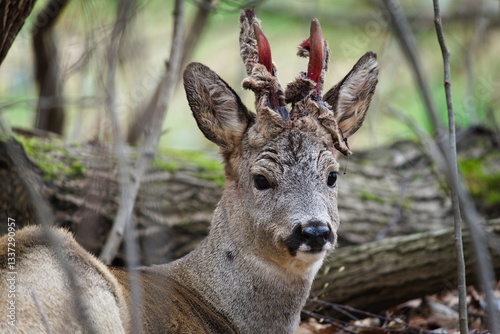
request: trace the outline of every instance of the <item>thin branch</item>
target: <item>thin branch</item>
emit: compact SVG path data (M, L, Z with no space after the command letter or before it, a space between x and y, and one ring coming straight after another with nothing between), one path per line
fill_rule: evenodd
M304 314L321 322L324 322L325 318L325 316L316 313L311 311L305 310L301 310L302 314ZM358 334L358 332L353 331L342 325L341 325L335 321L327 321L327 323L347 333L352 334Z
M339 312L344 312L350 315L351 320L360 320L360 318L353 315L354 314L358 314L364 317L373 318L378 319L387 323L397 319L357 309L350 306L341 304L328 302L318 299L314 300L309 301L314 303L326 308L330 308L335 310ZM366 329L375 329L379 330L382 329L388 332L402 332L406 333L410 330L414 330L416 332L421 334L426 333L432 333L432 331L428 331L416 326L401 321L400 324L404 325L405 329L380 328L369 326L357 326ZM317 316L321 316L319 313Z
M136 0L123 0L119 2L118 11L109 46L107 63L108 69L106 84L106 108L111 121L116 155L118 162L118 173L120 188L119 208L110 234L112 236L116 235L114 231L119 230L119 240L109 237L101 255L101 260L109 265L115 256L124 234L127 233L127 241L125 245L127 258L127 268L131 274L129 275L131 287L131 333L142 333L142 328L141 313L142 297L140 283L136 276L133 273L137 265L137 248L134 240L131 239L129 231L133 229L131 217L132 215L138 183L140 183L141 175L137 178L135 184L131 179L133 175L127 156L128 146L124 143L121 131L116 108L116 74L119 49L129 20L129 16L136 5ZM116 247L114 252L109 251L110 240L117 242L110 245Z
M47 334L52 334L51 328L50 328L46 314L43 310L40 303L38 298L37 297L35 290L32 290L31 294L41 318Z
M464 183L459 172L458 179L453 180L447 156L443 155L438 143L432 140L426 132L414 124L410 118L389 108L388 110L390 114L396 117L413 129L421 141L425 150L434 162L438 171L444 176L447 183L457 194L462 214L469 230L470 243L472 247L479 273L480 284L484 292L489 314L490 326L491 333L498 334L493 331L494 325L492 327L491 321L495 322L499 320L494 316L490 316L497 312L494 305L493 294L490 287L491 282L495 282L495 276L491 264L488 247L494 238L487 234L482 224L483 220L477 212L472 199L463 187ZM493 301L493 306L488 303Z
M182 51L183 24L184 0L177 0L174 12L174 18L175 16L173 39L171 51L166 73L164 75L155 92L149 105L154 109L153 120L150 127L146 131L147 135L140 149L140 153L134 169L134 181L128 193L128 200L120 203L126 203L129 205L120 205L117 217L100 257L106 263L110 263L117 253L120 244L123 238L125 229L132 215L133 207L142 176L145 172L154 153L162 131L162 127L171 93L177 81Z
M432 132L438 131L439 127L438 114L429 86L423 72L419 56L417 50L417 45L408 22L405 16L402 12L402 5L396 0L383 0L390 15L393 29L399 41L400 45L408 60L413 71L417 85L419 88L425 106L428 112L427 114L431 123L432 128Z
M175 65L177 69L176 78L179 76L180 71L191 56L202 35L209 18L210 14L215 8L213 4L214 0L203 0L198 6L198 11L189 30L187 38L183 38L183 33L176 35L181 39L176 42L174 40L172 46L176 48L175 52L180 52L181 58L180 63L176 66L176 60L174 63L172 58L174 49L172 47L170 58L167 66ZM156 106L160 100L164 100L169 93L170 88L165 84L169 76L166 72L156 90L146 106L140 107L129 127L127 138L127 142L131 145L138 144L141 139L151 128L156 118L154 115L158 107ZM176 34L174 31L174 39Z
M115 86L114 72L116 68L116 60L118 49L118 44L112 42L110 46L109 59L112 71L109 75L108 109L115 129L115 143L119 160L120 181L121 189L120 203L117 215L107 240L99 257L108 265L116 255L125 233L127 241L126 245L127 263L129 268L131 283L133 306L136 310L135 314L140 313L140 290L135 272L134 264L138 263L137 246L132 236L133 226L133 209L142 178L146 171L155 152L161 133L163 123L172 91L176 84L182 55L184 0L176 0L174 12L174 29L171 50L167 70L157 88L149 105L153 108L152 119L150 126L147 130L145 140L139 151L139 156L131 174L125 159L124 148L128 146L123 142L119 129L115 108L114 92ZM131 323L140 326L140 321L137 319ZM134 332L141 332L140 327L136 327ZM116 33L121 36L121 32Z
M453 171L457 170L451 159L449 152L450 148L449 141L444 141L443 138L448 139L449 135L441 130L438 120L436 109L428 85L424 79L420 64L418 60L416 44L412 33L402 11L401 6L397 0L383 0L390 14L394 30L400 42L401 46L408 58L415 75L425 103L427 111L436 135L436 142L430 146L437 148L432 150L432 155L439 167L453 193L457 194L462 216L469 230L481 282L482 287L486 297L487 306L490 317L490 329L493 334L500 334L498 322L500 321L495 315L494 300L490 285L495 280L495 276L492 268L488 249L487 248L487 237L483 225L483 221L476 209L470 196L464 188L463 181L458 173L454 175Z
M448 114L449 130L449 147L448 156L449 164L451 168L450 172L453 179L458 181L458 169L457 164L456 141L455 112L454 114L451 86L450 59L450 53L446 45L443 32L439 4L439 0L433 0L435 19L435 26L438 40L442 54L444 66L444 83ZM452 186L451 196L454 219L455 241L455 246L457 266L457 284L459 299L459 321L461 334L468 334L467 300L466 283L466 272L464 256L462 230L462 220L460 212L460 206L457 193Z

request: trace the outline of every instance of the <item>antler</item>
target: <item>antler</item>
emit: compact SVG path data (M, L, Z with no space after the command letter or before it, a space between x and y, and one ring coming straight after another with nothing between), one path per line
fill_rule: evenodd
M309 49L309 60L307 76L309 78L316 83L315 91L316 97L320 97L323 86L325 74L328 68L329 49L326 42L323 37L322 31L318 20L314 19L311 24L310 33L310 38L300 45L305 49Z
M276 69L272 61L270 45L266 37L260 27L260 23L252 9L248 9L240 15L241 30L240 33L240 54L244 62L247 73L250 76L242 82L243 88L252 90L256 95L257 112L264 108L268 108L278 113L284 121L289 119L289 113L287 109L283 90L276 75Z
M311 22L310 37L304 41L299 45L297 55L303 57L309 57L309 60L307 73L303 72L292 82L287 85L286 94L286 101L293 103L297 102L303 99L311 93L316 100L320 100L324 81L325 74L328 68L329 56L330 52L327 43L324 39L319 21L315 19Z
M322 126L330 133L333 143L337 150L346 155L351 153L337 123L333 112L328 104L322 101L321 95L324 81L324 77L328 67L329 51L327 44L323 37L322 31L318 20L314 19L311 24L310 37L299 45L298 56L309 57L309 61L307 73L303 72L291 83L287 85L285 94L276 75L276 69L272 61L270 45L260 27L260 22L256 17L253 11L249 9L241 13L240 18L241 27L240 36L240 54L243 60L248 76L242 83L243 88L252 90L256 95L256 110L258 116L272 119L277 124L283 124L283 120L292 122L305 116L315 114ZM292 103L292 112L288 111L285 103Z
M323 37L321 27L318 20L314 19L311 23L310 33L310 37L301 43L299 46L297 54L302 57L309 57L307 73L303 72L292 82L287 85L286 92L286 101L294 104L291 114L291 119L298 119L310 113L315 110L318 119L322 125L331 135L335 148L345 155L351 155L347 142L338 126L333 112L328 104L323 101L321 96L323 87L325 74L328 69L329 56L330 52L327 43Z

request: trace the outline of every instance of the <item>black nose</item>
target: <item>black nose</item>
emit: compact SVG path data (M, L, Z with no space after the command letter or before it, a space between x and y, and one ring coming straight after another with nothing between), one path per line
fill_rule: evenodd
M329 227L321 223L316 222L312 222L305 226L302 230L302 235L305 244L311 248L311 251L315 252L321 251L323 247L328 241L333 242L333 235Z
M305 224L297 224L288 238L285 239L285 244L288 248L289 251L292 256L296 255L298 250L303 246L307 246L305 251L316 252L322 251L326 243L329 242L333 245L335 237L334 234L328 224L320 221L312 220Z
M321 227L306 227L306 228L302 230L302 234L307 238L314 238L318 237L326 239L330 233L330 229L324 226L319 226Z

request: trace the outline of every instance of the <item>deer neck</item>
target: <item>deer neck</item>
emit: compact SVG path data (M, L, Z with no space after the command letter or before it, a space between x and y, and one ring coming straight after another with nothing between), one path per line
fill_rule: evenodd
M230 219L242 219L235 212L234 207L228 204L223 197L214 213L210 234L192 253L168 266L169 275L192 290L204 299L209 304L227 317L241 333L292 333L298 324L301 310L309 293L310 287L317 268L312 268L304 273L295 273L272 262L258 256L251 250L243 248L235 242L229 232L231 224Z

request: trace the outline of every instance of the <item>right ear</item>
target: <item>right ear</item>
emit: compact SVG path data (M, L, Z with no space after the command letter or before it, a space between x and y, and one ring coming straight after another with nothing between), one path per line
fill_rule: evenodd
M376 54L372 52L368 52L361 57L353 68L346 77L324 95L323 99L331 105L339 128L342 130L342 134L344 138L348 138L360 128L364 120L373 95L378 81L378 67Z
M225 82L214 72L204 65L199 63L190 63L186 68L184 72L184 86L189 104L198 126L206 138L218 145L221 149L231 150L240 143L241 138L251 124L255 123L255 116L243 104L238 96L230 86Z

